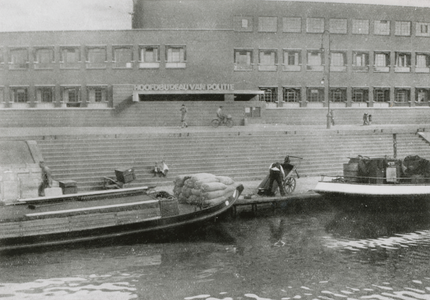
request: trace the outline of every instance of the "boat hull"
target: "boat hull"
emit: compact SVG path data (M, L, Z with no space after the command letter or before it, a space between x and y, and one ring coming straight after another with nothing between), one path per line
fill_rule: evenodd
M100 209L86 209L83 214L80 210L70 210L54 213L50 211L37 214L28 214L23 218L0 222L3 232L9 229L12 233L16 227L15 234L8 236L4 234L0 240L0 251L10 251L34 249L42 247L50 247L68 244L80 244L94 241L113 240L128 236L133 236L145 240L145 236L154 233L179 229L186 226L197 226L196 223L212 220L230 209L235 203L244 188L240 185L232 196L225 201L213 206L205 208L194 208L185 213L165 215L154 214L154 200L130 203L131 207L124 204L112 206L105 206ZM70 223L77 225L71 227Z
M381 210L412 210L427 209L428 203L430 199L430 185L422 184L366 184L342 182L326 182L322 181L317 183L314 191L322 195L327 199L331 200L334 205L343 208L349 208L354 209L361 208Z

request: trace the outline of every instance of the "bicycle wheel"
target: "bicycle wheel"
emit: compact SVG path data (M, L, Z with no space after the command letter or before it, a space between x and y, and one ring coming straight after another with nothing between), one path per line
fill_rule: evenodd
M228 128L229 126L229 128L233 127L233 121L230 119L226 120L226 123L225 123Z
M291 177L286 180L284 185L285 191L288 194L292 193L295 189L296 185L296 181L295 178Z
M217 127L219 126L220 122L218 119L213 119L211 122L212 127L216 128Z

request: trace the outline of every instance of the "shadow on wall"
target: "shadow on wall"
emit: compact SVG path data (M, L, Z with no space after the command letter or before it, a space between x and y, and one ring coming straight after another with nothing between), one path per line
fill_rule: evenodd
M134 104L132 97L133 96L131 96L127 98L114 107L113 114L116 115L117 115L124 111L130 107Z

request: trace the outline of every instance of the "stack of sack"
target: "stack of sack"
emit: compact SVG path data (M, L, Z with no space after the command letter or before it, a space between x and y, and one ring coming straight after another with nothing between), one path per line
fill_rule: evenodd
M199 173L192 175L180 175L175 178L173 192L179 203L183 203L201 205L205 207L209 206L213 206L225 201L231 196L238 185L229 177L223 176L218 176L207 173Z

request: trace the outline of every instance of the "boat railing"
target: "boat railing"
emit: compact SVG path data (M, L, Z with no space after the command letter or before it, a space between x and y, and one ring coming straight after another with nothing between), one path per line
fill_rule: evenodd
M418 176L420 177L383 177L361 176L354 176L334 175L330 175L320 174L321 178L320 182L328 182L351 183L360 183L387 184L391 184L410 183L419 184L430 183L430 177Z

